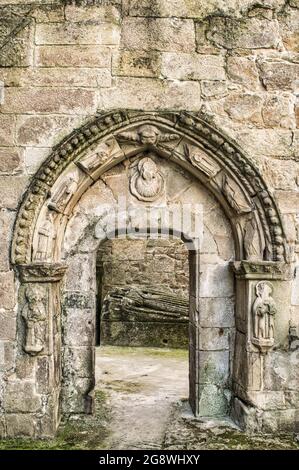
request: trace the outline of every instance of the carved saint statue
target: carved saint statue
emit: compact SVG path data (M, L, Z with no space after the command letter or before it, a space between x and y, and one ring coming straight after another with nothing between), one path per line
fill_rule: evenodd
M55 237L54 233L53 220L52 214L48 213L46 219L40 227L39 226L38 232L37 247L35 255L35 261L49 261L51 255L53 244L53 240Z
M143 157L138 162L134 162L132 166L133 171L132 175L130 179L130 191L137 199L150 202L156 200L162 193L164 189L164 178L162 174L158 169L156 163L149 157Z
M69 201L70 201L78 186L78 179L73 175L68 175L65 179L57 189L48 206L50 209L63 213L64 210Z
M239 193L234 188L227 177L227 175L224 175L222 183L222 191L228 202L233 209L239 214L247 213L251 211L252 207L247 204L244 204L244 201L242 201Z
M273 346L274 342L274 317L277 312L276 305L274 299L272 298L273 286L270 282L265 281L261 281L257 283L255 290L257 296L252 306L253 328L253 343L260 347L261 350L265 350L268 348Z
M82 160L77 163L79 167L89 174L93 172L94 171L105 162L109 158L110 150L108 145L104 143L102 143L98 148L96 152L90 155L89 155Z
M25 296L26 298L26 303L22 311L22 316L26 325L26 336L24 350L31 355L35 355L39 353L44 349L46 328L46 309L44 303L44 291L38 286L30 287L32 286L26 288Z
M261 245L257 228L257 222L255 217L253 213L249 215L249 216L246 222L244 230L244 254L246 260L263 260L263 248Z
M116 138L121 141L128 141L145 145L154 145L160 142L167 142L179 139L179 134L161 133L158 128L150 124L141 126L135 131L126 132L118 134Z

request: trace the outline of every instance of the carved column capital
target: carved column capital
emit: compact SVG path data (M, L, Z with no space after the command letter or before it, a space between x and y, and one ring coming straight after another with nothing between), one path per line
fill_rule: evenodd
M21 282L26 283L52 283L61 281L67 269L67 266L60 263L32 263L30 264L22 264L17 266L20 276Z
M237 279L262 280L272 279L281 280L289 280L291 276L291 272L290 265L286 263L279 262L265 261L249 261L244 260L240 261L231 262L230 265L234 272Z

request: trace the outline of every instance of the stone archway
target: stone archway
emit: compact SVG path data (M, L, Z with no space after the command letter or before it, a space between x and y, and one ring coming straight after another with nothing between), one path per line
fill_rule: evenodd
M185 113L146 113L131 111L119 111L99 116L91 123L72 134L56 148L35 176L24 198L16 221L12 249L12 262L20 275L19 304L19 355L21 361L30 355L32 368L44 371L40 395L40 408L31 413L33 426L38 413L39 435L49 435L55 433L61 413L59 400L61 389L61 282L68 267L62 261L62 248L68 220L83 194L106 172L120 163L142 154L146 161L151 152L185 169L202 183L220 203L231 224L235 247L235 260L232 264L236 278L236 323L235 356L232 375L233 411L235 418L245 426L261 426L256 418L263 391L264 354L274 346L276 332L272 318L280 318L275 301L287 274L286 270L287 256L285 237L279 213L273 197L253 164L236 145L211 126L195 116ZM200 312L198 287L200 272L198 260L196 255L192 261L194 285L191 306L193 328L191 334L194 359L191 364L194 390L191 401L194 412L198 415L198 388L200 372L198 334ZM130 192L145 204L152 202L152 197L160 191L162 182L156 177L156 187L148 189L137 185L136 180L143 170L139 166L131 180ZM267 308L263 326L258 320L260 308Z

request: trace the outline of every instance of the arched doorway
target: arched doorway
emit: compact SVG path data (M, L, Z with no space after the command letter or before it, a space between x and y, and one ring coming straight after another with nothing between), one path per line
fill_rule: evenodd
M33 364L42 364L48 371L43 394L47 396L46 410L39 420L42 435L54 433L62 413L90 412L92 408L92 392L94 376L92 357L94 345L94 293L95 251L101 241L114 231L138 230L147 232L150 228L135 208L154 207L154 229L183 235L187 240L198 241L190 252L190 403L195 414L215 414L210 405L223 409L224 401L232 403L235 416L246 425L247 405L258 407L258 391L263 389L252 369L263 370L263 354L274 346L273 328L265 334L253 326L252 303L256 295L262 302L267 279L269 288L268 297L272 297L274 281L284 279L285 241L281 220L274 200L257 170L235 145L216 130L198 118L187 114L124 112L120 111L98 117L94 122L74 133L57 148L38 172L25 197L16 223L12 259L20 274L21 286L19 290L20 320L20 360L25 360L26 354L31 356ZM197 231L190 237L182 225L182 217L173 217L171 222L166 223L160 209L168 206L171 201L171 192L180 195L179 203L186 202L178 178L166 182L167 168L173 166L181 169L206 190L222 209L218 225L221 240L221 221L223 216L230 221L229 240L235 246L230 252L225 266L226 274L229 269L228 261L232 261L236 274L235 298L236 332L224 360L215 350L211 356L201 342L208 330L200 324L202 318L225 312L231 294L219 296L216 289L210 297L201 295L204 286L200 244L202 235ZM93 189L100 181L102 196L107 192L106 174L112 178L120 164L124 167L125 183L114 186L114 196L126 194L130 201L129 210L113 212L109 194L98 212L98 195L91 196ZM82 377L71 372L62 382L62 374L69 359L67 350L71 350L77 336L87 355ZM92 218L83 213L76 221L79 233L72 226L78 208L89 192L88 204L96 207ZM217 262L217 271L206 269L208 290L214 275L212 285L219 287L223 274ZM66 344L68 326L61 324L61 308L69 313L71 335L70 343ZM39 304L40 320L32 324L27 318L34 302ZM61 383L67 384L75 401L65 400L62 409L59 402L66 395ZM202 396L213 397L212 403L202 400ZM80 310L85 315L78 323ZM61 286L64 286L65 294L61 296ZM66 294L70 285L72 294ZM196 195L190 202L196 203ZM260 289L255 290L259 281Z

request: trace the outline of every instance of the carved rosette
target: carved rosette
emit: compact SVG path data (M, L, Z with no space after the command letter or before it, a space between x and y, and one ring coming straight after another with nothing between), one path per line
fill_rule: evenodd
M186 139L190 138L199 143L201 148L208 149L210 159L215 155L215 162L232 173L249 201L254 195L258 218L266 245L265 250L265 259L271 261L286 261L286 243L280 215L275 202L258 170L253 164L240 150L235 143L225 137L217 130L197 116L188 113L162 112L145 113L137 111L119 111L97 116L94 121L74 132L58 146L54 149L52 153L34 177L20 208L16 222L12 250L12 262L18 264L30 263L32 258L32 243L36 222L42 208L46 202L53 186L56 181L70 163L78 161L78 156L86 154L88 147L114 136L118 142L125 141L142 149L158 150L161 142L173 142L174 146L179 145L180 139ZM172 147L166 147L162 149L171 157ZM198 167L199 163L191 160L190 164Z

